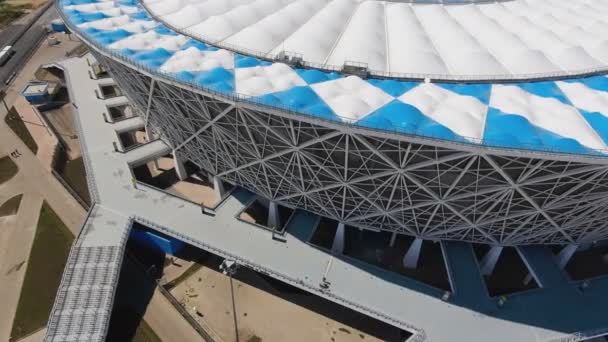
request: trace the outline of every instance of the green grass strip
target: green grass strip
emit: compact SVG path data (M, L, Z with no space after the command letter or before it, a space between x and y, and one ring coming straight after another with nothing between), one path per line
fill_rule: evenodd
M0 184L7 182L9 180L16 175L18 171L18 167L17 166L12 159L8 156L3 156L5 157L0 158Z
M38 146L25 125L20 116L13 106L9 111L5 118L5 122L34 154L36 154L38 150Z
M15 196L14 196L8 200L3 204L0 207L0 217L15 215L18 211L21 201L23 194L19 194Z
M10 341L14 341L35 331L46 325L64 269L74 237L69 230L48 204L44 201L40 214L36 232L28 262L25 276L12 329Z

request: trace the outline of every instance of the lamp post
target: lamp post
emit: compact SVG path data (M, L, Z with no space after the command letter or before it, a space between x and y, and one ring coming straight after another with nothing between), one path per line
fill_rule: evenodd
M235 342L239 342L238 326L235 302L233 283L233 276L236 272L239 266L236 262L237 261L225 259L220 266L222 273L229 276L231 295L233 313L233 317L235 332Z

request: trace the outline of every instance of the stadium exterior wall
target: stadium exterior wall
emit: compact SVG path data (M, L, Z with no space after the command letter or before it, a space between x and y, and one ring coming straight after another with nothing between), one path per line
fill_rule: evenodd
M188 160L211 173L274 201L313 212L360 228L391 231L433 240L445 239L504 245L588 243L608 237L608 159L602 158L493 148L433 140L391 133L381 133L340 123L326 123L303 116L267 110L261 107L182 86L172 81L146 73L94 50L95 57L108 67L112 76L144 119L147 129L167 142L181 158Z

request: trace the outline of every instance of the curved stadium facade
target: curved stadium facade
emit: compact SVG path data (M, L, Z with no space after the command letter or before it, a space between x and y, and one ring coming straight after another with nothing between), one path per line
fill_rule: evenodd
M170 144L174 154L225 180L252 191L269 200L313 212L351 226L402 233L424 239L448 239L503 245L546 244L580 244L608 237L608 157L608 78L603 74L608 68L608 44L601 32L608 30L608 7L600 0L555 1L521 0L486 3L429 4L342 0L122 1L60 0L59 5L68 27L88 44L98 61L109 68L112 76L144 119L148 131Z

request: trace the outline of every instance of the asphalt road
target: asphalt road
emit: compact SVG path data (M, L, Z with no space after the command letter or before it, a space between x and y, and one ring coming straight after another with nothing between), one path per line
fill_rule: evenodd
M58 17L55 8L52 6L46 10L44 8L40 9L45 12L22 34L23 28L28 26L29 19L36 14L33 12L15 22L0 32L0 41L1 47L12 42L15 53L4 66L0 67L0 88L5 87L5 81L14 73L19 71L27 61L40 42L46 37L47 33L46 29L50 21Z

